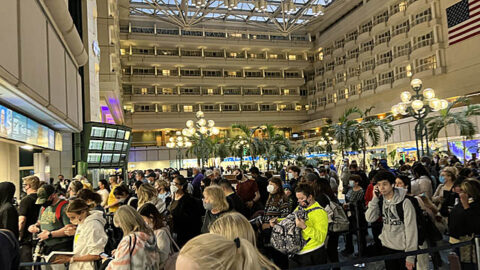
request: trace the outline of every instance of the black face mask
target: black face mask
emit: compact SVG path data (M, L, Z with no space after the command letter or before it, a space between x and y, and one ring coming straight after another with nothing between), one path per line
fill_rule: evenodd
M242 174L238 174L237 176L236 174L236 179L240 181L240 179L241 181L243 177Z
M305 201L304 199L301 203L300 201L300 205L304 208L308 207L309 203L307 199Z
M45 201L42 205L44 208L46 208L52 205L53 201L52 200L49 200Z

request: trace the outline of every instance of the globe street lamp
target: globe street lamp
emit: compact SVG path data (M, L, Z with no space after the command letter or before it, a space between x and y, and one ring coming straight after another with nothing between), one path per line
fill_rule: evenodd
M192 142L188 139L188 137L183 136L181 132L177 131L175 135L177 136L173 137L169 137L169 142L165 145L169 148L176 149L177 151L176 159L178 165L178 169L181 169L182 165L182 156L181 149L184 148L188 148L192 146Z
M205 138L209 137L213 135L217 135L220 133L219 129L215 126L215 122L212 120L206 120L204 113L205 112L199 111L195 113L196 119L192 120L188 120L186 123L186 128L183 129L181 133L187 137L192 137L194 136L198 138L198 142L201 146L205 146ZM202 161L202 168L203 166L203 162L207 155L204 151L200 151L200 157Z
M417 122L415 126L415 136L417 151L417 155L419 159L425 155L430 155L428 143L428 129L424 122L425 117L432 111L439 111L448 107L448 101L436 98L434 90L430 88L424 89L422 93L420 93L422 88L422 81L419 79L413 79L410 85L415 93L413 96L409 91L405 91L400 94L401 102L393 106L392 107L392 114L396 115L400 114L405 115L412 116Z
M330 160L331 160L331 154L333 151L333 145L335 145L338 143L337 140L330 136L330 135L328 132L324 134L317 143L317 145L323 148L324 148L327 153Z

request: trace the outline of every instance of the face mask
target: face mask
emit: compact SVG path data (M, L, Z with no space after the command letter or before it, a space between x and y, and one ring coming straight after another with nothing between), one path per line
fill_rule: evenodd
M126 199L127 198L120 198L122 199L118 199L116 200L120 203L124 203Z
M304 208L308 207L309 203L307 199L302 201L299 203L303 208Z
M49 200L45 201L42 205L44 208L46 208L52 205L53 201Z
M324 168L327 169L329 168L329 165L324 165Z
M354 181L349 181L349 186L352 187L354 186Z
M268 185L267 188L267 192L269 193L273 193L275 189L273 185Z
M288 175L288 179L290 179L290 180L294 178L293 173L290 173L289 171Z
M211 210L213 209L213 205L210 203L206 203L204 200L203 202L203 206L205 210Z
M236 178L238 181L242 180L243 177L242 174L238 174L237 176L236 174Z
M445 177L444 176L440 176L439 178L439 182L443 184L445 181Z
M175 185L171 185L170 189L171 193L176 193L178 191L178 187Z

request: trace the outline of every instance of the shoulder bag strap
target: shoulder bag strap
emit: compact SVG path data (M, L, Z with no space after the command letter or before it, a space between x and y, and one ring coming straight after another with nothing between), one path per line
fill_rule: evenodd
M163 229L162 227L162 230L165 230L171 242L171 246L175 247L177 250L178 253L180 250L179 246L177 244L173 238L169 230L167 229ZM172 249L173 251L173 248Z

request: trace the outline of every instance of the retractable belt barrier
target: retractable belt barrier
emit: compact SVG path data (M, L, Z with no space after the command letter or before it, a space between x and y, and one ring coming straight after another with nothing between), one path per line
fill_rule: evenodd
M298 268L295 269L300 270L319 270L337 268L348 266L352 266L356 264L377 262L378 261L383 261L387 260L404 258L410 256L428 253L431 253L443 250L453 249L469 245L476 245L475 241L478 237L471 240L455 244L444 245L425 249L421 249L414 251L406 252L402 252L394 254L377 256L364 258L360 258L343 262L313 266ZM50 265L50 263L44 262L26 262L20 264L20 267L39 266L46 265Z
M295 269L299 270L319 270L337 268L349 266L353 266L356 264L377 262L378 261L383 261L387 260L404 258L410 256L428 253L436 252L442 250L453 249L469 245L475 245L474 239L459 243L439 246L426 249L420 249L415 251L394 253L396 254L384 255L364 258L360 258L343 262L327 264L323 264L321 265L304 267Z

